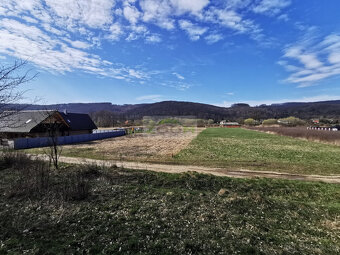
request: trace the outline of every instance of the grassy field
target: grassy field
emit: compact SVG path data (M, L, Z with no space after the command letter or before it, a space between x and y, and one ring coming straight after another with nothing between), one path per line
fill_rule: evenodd
M22 158L14 159L0 159L0 254L174 254L340 254L340 185L264 179L242 180L191 173L181 174L170 174L128 170L115 168L107 169L95 167L64 166L58 171L50 169L42 162L33 162Z
M256 170L265 170L304 174L319 174L323 175L334 174L340 175L340 146L325 144L270 134L263 133L255 131L242 129L214 128L208 128L202 132L190 143L188 147L175 156L175 161L179 163L232 168L236 169L241 168Z

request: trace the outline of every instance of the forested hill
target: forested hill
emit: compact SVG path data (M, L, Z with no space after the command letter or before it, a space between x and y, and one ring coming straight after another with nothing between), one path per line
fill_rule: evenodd
M109 103L75 103L55 105L31 105L26 107L26 109L38 110L45 109L57 109L61 111L66 110L70 112L87 113L93 113L111 114L121 119L140 119L146 116L195 116L198 118L220 120L224 119L231 120L236 120L250 117L256 119L279 118L294 116L304 119L317 118L340 118L340 100L335 101L329 101L306 103L290 103L267 105L252 107L246 104L236 104L230 107L220 107L206 104L187 102L167 101L149 104L121 105L116 105Z

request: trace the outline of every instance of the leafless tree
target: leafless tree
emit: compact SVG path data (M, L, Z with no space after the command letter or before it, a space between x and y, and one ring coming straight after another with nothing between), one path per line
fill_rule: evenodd
M24 106L18 106L18 104L24 97L26 90L21 89L21 86L35 78L37 74L32 74L32 70L26 70L27 61L15 61L13 64L7 65L0 64L0 120L23 109Z
M56 122L54 122L49 126L48 133L49 131L50 148L49 157L50 155L50 160L53 164L56 169L60 168L59 167L59 158L61 154L62 150L62 146L59 146L58 139L59 134L60 124Z
M61 156L62 150L62 146L59 145L59 141L60 133L62 126L62 124L55 119L55 114L59 111L57 110L46 110L43 112L48 113L47 117L48 116L45 120L45 126L47 134L49 145L44 152L49 158L50 164L50 165L54 164L53 165L57 170L59 167L59 157Z

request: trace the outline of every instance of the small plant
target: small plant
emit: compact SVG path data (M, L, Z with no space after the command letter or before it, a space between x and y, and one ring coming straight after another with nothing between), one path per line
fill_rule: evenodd
M75 173L73 173L66 176L68 178L64 178L63 182L62 193L63 199L67 201L70 200L83 200L87 198L90 194L90 189L91 191L90 185L88 180L82 171L78 171Z

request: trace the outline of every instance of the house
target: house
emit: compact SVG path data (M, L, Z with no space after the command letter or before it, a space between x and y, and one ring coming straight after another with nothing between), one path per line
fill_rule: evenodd
M220 126L223 127L234 128L238 128L242 126L237 122L227 122L226 120L222 120L220 123Z
M65 136L83 134L91 134L97 127L89 116L88 114L71 113L47 110L39 111L4 112L2 117L0 119L0 132L1 138L5 138L9 139L31 137L46 137L51 135L51 130L53 130L55 136Z

